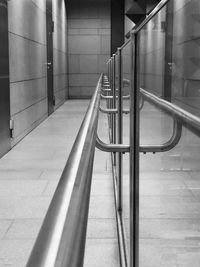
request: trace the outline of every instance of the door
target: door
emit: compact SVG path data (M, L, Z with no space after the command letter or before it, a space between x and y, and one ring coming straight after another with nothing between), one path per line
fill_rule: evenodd
M47 40L47 82L48 100L48 114L50 115L54 110L54 98L53 79L53 28L52 11L52 0L47 0L46 3L46 14Z
M9 83L9 61L8 38L8 14L7 1L5 0L0 0L0 157L4 155L9 150L11 146L10 133L10 104Z

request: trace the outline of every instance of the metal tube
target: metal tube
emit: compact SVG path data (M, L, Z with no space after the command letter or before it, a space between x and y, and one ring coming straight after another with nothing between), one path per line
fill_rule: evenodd
M114 70L115 66L114 62L115 58L114 60L114 54L112 57L112 84L111 88L112 92L111 90L112 98L110 99L111 103L111 107L113 110L114 106ZM109 115L111 116L111 143L114 143L114 116L113 114Z
M111 114L119 112L116 110L118 109L106 109L100 106L99 109L102 113Z
M135 34L139 32L154 16L171 0L161 0L157 5L147 17L142 22L137 28L133 29L132 33L136 33Z
M116 107L116 83L115 79L116 75L116 56L114 53L113 58L113 109L117 108ZM112 114L113 118L113 126L112 124L113 130L113 143L116 144L116 113L114 113ZM114 166L116 166L116 154L114 151Z
M170 115L184 125L184 126L197 135L200 136L200 118L188 112L174 104L171 103L152 94L141 88L140 89L140 93L143 95L144 99L154 105L158 108Z
M125 153L130 151L130 147L129 145L115 144L107 144L102 141L98 136L98 135L97 133L96 146L96 147L102 151L107 152L120 152Z
M130 182L129 180L130 188L130 267L139 267L139 128L140 130L139 123L139 101L138 78L138 59L137 55L138 51L138 43L136 34L132 33L131 36L131 74L132 80L131 78L130 103Z
M118 144L122 144L123 142L123 103L122 84L122 53L121 49L118 49ZM122 164L123 160L123 156L122 153L118 153L118 210L121 211L122 209L122 183L123 183L122 178L122 174L123 168L122 170L123 165Z
M113 99L113 96L112 95L106 96L105 97L102 93L101 96L101 98L106 99ZM127 96L123 96L123 99L130 99L130 95L125 95ZM115 97L118 98L118 96Z
M118 113L118 109L107 109L106 107L106 109L100 106L99 109L101 112L106 113L116 113L114 114ZM129 114L130 112L130 110L128 109L124 109L123 112L125 114Z
M83 265L84 250L86 237L86 229L87 225L92 169L95 148L97 124L98 120L98 109L100 98L100 93L102 78L102 74L101 76L85 116L65 167L58 185L45 218L26 267L53 267L57 266L64 267L79 267Z

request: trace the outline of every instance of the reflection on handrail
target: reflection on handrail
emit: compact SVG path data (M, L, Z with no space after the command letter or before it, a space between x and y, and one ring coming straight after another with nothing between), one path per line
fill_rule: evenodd
M134 27L133 32L134 34L139 32L154 16L170 1L168 0L161 0L157 5L152 11L142 22L142 23L135 28Z
M97 133L96 146L96 147L102 151L107 152L122 152L120 153L130 152L130 147L129 145L115 144L107 144L102 141L98 136L98 135Z
M104 99L113 99L113 96L108 95L110 96L106 96L102 94L101 94L101 98ZM122 99L130 99L130 95L126 95L122 97L124 98ZM118 98L118 96L115 97Z
M146 153L151 152L155 153L158 152L164 152L168 151L172 149L177 145L180 140L182 132L182 127L181 123L180 123L175 120L174 119L174 124L172 137L166 143L159 145L148 145L140 146L140 152Z
M109 88L107 89L103 89L100 91L105 92L109 92L113 91Z
M150 102L158 108L171 115L173 118L177 120L187 128L197 135L200 136L200 118L188 112L174 104L171 103L152 94L141 88L140 91L146 101Z
M129 39L118 49L121 49L122 50L126 45L130 43L131 40Z
M107 109L100 106L99 109L102 113L114 114L118 113L117 107L116 109ZM130 110L128 109L124 109L123 112L125 114L129 114L130 112Z
M129 79L123 79L123 86L125 87L126 86L130 86L131 83Z
M157 145L140 145L139 151L143 153L156 153L169 151L175 147L178 143L180 140L182 132L182 127L181 123L180 123L175 120L174 123L173 133L171 139L164 143L165 144ZM129 145L119 144L107 144L101 141L97 134L96 147L105 152L122 152L120 153L130 152L130 147Z
M88 217L88 212L90 191L92 171L96 139L96 134L98 118L98 112L102 79L102 75L101 75L92 99L89 106L74 144L58 185L45 218L41 229L26 267L59 267L63 266L68 267L79 267L83 265L83 261L86 235L86 229Z

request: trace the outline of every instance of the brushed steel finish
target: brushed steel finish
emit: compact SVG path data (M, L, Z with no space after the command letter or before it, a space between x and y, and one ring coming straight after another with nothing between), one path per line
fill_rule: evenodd
M102 79L102 75L101 75L92 99L89 106L73 146L67 162L54 195L35 244L28 262L26 266L29 267L79 267L83 265L84 250L85 244L89 202L90 196L90 189L96 138L96 134L98 119L98 110L100 98L100 94Z

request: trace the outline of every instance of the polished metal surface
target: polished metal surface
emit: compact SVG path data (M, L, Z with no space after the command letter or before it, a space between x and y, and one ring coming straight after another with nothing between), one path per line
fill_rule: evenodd
M114 110L116 107L116 96L117 98L116 91L116 79L115 81L116 75L116 64L117 60L116 62L117 56L115 55L117 54L113 55L113 102L112 106ZM112 114L113 118L113 128L112 126L113 132L113 143L116 144L116 113L114 113ZM116 154L114 154L114 165L116 165Z
M0 157L10 150L11 145L10 132L10 98L9 65L9 55L8 32L8 16L7 1L3 0L0 0L0 126L1 124L0 131Z
M129 184L130 186L129 191L130 197L129 195L130 201L130 237L129 246L130 252L129 267L139 267L139 183L139 140L140 118L139 106L138 73L138 38L137 34L131 33L131 74L132 78L131 82L130 99L130 165Z
M122 144L123 142L123 98L122 87L123 89L122 80L122 50L120 49L118 49L118 130L118 144ZM122 209L122 163L123 157L122 153L118 153L118 182L119 186L118 187L118 210L121 211Z
M39 234L26 267L53 267L57 266L62 267L78 267L83 266L83 262L87 223L88 217L88 212L92 171L94 152L95 150L96 134L98 119L98 111L100 98L100 94L102 79L102 75L99 80L95 91L79 131L58 185Z
M104 108L100 106L99 109L100 111L104 113L109 113L107 114L112 113L116 113L114 114L118 113L118 109L110 109ZM129 114L130 112L130 110L128 109L123 109L122 113L123 112L125 114Z
M101 93L101 98L104 99L113 99L113 96L112 95L106 96L102 94ZM130 95L125 95L124 97L123 95L123 99L130 99ZM118 98L118 96L115 97Z
M124 43L119 49L121 50L127 45L131 42L131 39L128 39L127 42Z
M140 89L140 93L143 95L144 99L154 105L158 108L170 115L175 119L177 120L187 128L189 129L197 135L200 136L200 118L190 113L179 107L178 106L158 97L153 94L148 92L145 90L141 88Z
M131 42L131 81L123 78L121 73L119 79L123 86L131 86L130 96L120 97L121 90L118 91L118 105L117 110L110 106L106 109L101 107L101 111L105 113L114 113L118 114L118 145L110 144L106 144L97 137L97 147L103 151L112 152L116 151L120 154L124 152L130 152L130 178L129 182L130 186L129 196L130 212L130 238L128 246L129 255L130 257L127 266L132 267L139 267L139 153L142 152L144 153L151 152L155 153L169 151L177 145L181 137L183 125L199 136L200 136L200 119L196 116L158 97L151 94L144 90L139 88L139 72L138 74L139 66L139 51L138 34L143 27L161 10L165 7L169 0L161 0L160 2L148 16L139 26L132 31L130 39L118 49L118 54ZM139 144L140 120L140 111L143 107L145 100L153 104L158 108L172 116L174 120L173 132L171 138L163 144L159 145L146 145L144 146ZM130 113L130 146L122 144L124 140L120 140L120 126L121 121L119 117L123 115L123 108L121 107L119 101L125 98L130 99L130 104L131 108ZM123 196L120 196L122 184L118 183L117 186L118 204ZM110 103L113 99L112 95L107 96L102 94L102 98L107 100ZM109 60L109 82L111 80L112 67ZM119 218L122 229L121 233L123 233L123 225L122 214ZM113 170L115 173L116 168L120 168L120 157L116 166ZM116 179L119 179L121 173L118 173ZM122 258L126 255L122 253ZM118 207L120 210L120 205Z
M123 153L128 152L130 151L130 147L129 145L117 144L107 144L102 141L98 136L97 134L96 145L96 147L101 150L105 152L119 152Z
M111 114L116 113L119 111L116 109L110 109L104 108L100 106L99 109L102 113Z

